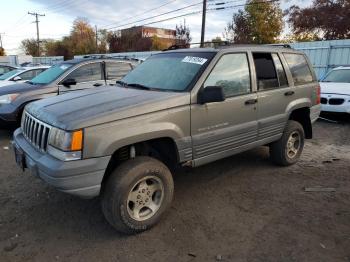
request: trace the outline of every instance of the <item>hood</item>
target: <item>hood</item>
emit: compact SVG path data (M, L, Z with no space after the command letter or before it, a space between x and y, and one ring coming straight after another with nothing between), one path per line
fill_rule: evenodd
M34 90L39 89L37 88L41 86L39 85L32 85L28 83L22 83L12 84L4 86L1 86L1 82L3 81L0 81L0 96L3 95L16 93L20 93L19 94ZM9 80L8 82L10 82Z
M17 84L15 82L7 80L0 80L0 87L10 85Z
M335 94L350 95L350 83L344 83L326 82L320 82L321 89L321 93L324 94Z
M184 93L166 92L142 90L112 86L95 88L82 91L77 91L38 101L30 104L26 107L26 111L40 120L53 126L66 130L72 130L92 126L136 116L166 109L190 104L190 93Z

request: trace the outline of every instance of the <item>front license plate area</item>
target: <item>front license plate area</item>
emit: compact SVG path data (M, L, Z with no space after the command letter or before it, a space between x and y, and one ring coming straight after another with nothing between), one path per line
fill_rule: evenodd
M15 159L18 166L24 171L25 167L26 169L26 164L24 152L19 148L16 146L14 146Z

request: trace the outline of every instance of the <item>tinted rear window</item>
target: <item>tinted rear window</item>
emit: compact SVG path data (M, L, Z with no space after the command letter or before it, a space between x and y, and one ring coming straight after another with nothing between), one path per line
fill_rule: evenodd
M314 81L312 74L305 57L301 54L298 54L284 53L284 56L286 60L292 75L293 79L295 85L300 85L310 83Z

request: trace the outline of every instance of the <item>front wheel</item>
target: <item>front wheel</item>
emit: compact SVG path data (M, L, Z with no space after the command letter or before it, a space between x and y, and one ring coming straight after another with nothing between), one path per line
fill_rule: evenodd
M173 195L174 188L172 176L168 168L162 162L150 157L138 157L127 161L114 170L108 179L102 197L102 210L108 222L119 231L129 234L142 232L148 229L154 225L159 221L162 214L167 210L171 203Z
M303 150L305 137L304 130L300 123L292 120L288 121L288 122L284 132L282 136L279 140L275 142L270 145L270 157L273 162L279 165L284 166L288 166L294 164L298 161Z

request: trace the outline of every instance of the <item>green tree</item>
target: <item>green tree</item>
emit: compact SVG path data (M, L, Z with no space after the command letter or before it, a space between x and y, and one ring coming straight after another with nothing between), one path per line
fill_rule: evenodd
M0 56L5 56L6 55L5 50L3 47L0 47Z
M100 29L98 32L98 45L97 52L103 54L103 53L107 53L108 49L108 31L105 29Z
M350 38L350 0L314 0L310 7L302 8L294 5L287 10L285 14L288 18L287 21L291 27L294 35L307 34L315 35L322 40L332 40Z
M152 43L151 50L154 51L163 50L167 48L168 46L164 43L155 35L152 38Z
M71 51L70 46L70 41L69 37L66 37L61 40L49 40L51 39L46 40L43 46L44 46L45 54L48 56L64 56L64 58L65 60L73 58L73 54L74 55Z
M225 29L224 35L226 39L234 43L257 44L265 44L276 43L283 30L283 13L278 2L273 2L266 0L248 0L244 9L233 15L232 20Z
M183 23L178 26L177 24L175 29L176 31L176 44L183 45L189 45L192 40L191 33L190 29L188 25L186 25L186 20L185 19Z
M25 39L21 41L21 45L20 47L24 52L26 55L37 56L37 41L34 39Z
M68 40L67 38L67 43L69 39L70 44L69 45L71 49L73 54L76 55L90 54L95 52L96 50L96 36L95 32L93 28L89 23L87 19L83 18L78 18L73 22L73 26Z
M289 34L285 36L285 37L280 40L281 43L287 43L300 42L304 42L317 41L321 40L318 36L317 34L311 33L302 33L298 34Z

